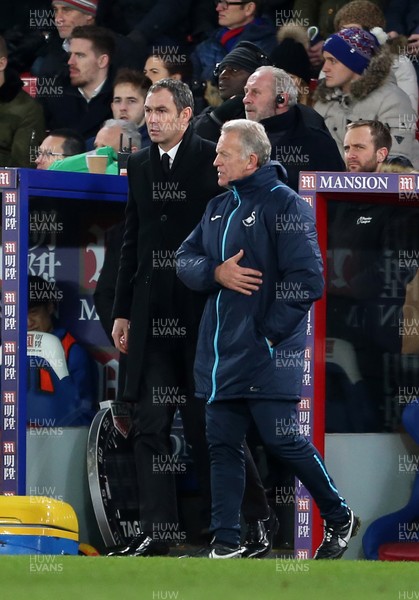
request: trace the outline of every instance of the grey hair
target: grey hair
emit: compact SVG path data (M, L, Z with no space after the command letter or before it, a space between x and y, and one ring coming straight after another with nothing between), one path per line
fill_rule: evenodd
M272 147L264 128L260 123L243 119L236 119L226 122L221 129L221 134L225 133L234 132L239 134L242 147L242 154L243 158L247 158L251 154L256 154L258 161L258 167L262 166L267 163L270 159Z
M270 73L273 75L274 82L273 94L275 98L278 94L287 93L289 97L288 106L291 107L297 104L298 98L298 88L293 78L285 70L272 66L263 66L258 68L255 72Z
M141 135L138 131L138 127L134 122L121 119L108 119L103 125L103 127L110 128L116 127L120 127L123 135L123 146L128 148L129 144L129 140L131 137L131 145L136 147L137 149L141 149Z

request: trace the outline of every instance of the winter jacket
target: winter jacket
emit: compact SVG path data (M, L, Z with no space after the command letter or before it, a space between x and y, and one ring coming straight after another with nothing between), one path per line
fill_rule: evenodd
M379 54L374 57L360 79L352 81L349 94L343 94L341 88L327 88L323 79L319 84L314 97L315 101L314 108L324 117L327 127L336 141L343 156L343 142L346 130L346 125L351 122L361 120L378 120L389 126L392 137L392 148L389 156L399 156L412 157L416 125L416 115L412 107L409 97L397 86L391 73L393 57L388 48L382 48Z
M31 141L34 140L37 145L45 136L44 118L42 108L37 101L22 90L23 84L15 71L5 69L5 82L0 88L0 167L35 167L34 155L31 156ZM33 147L32 152L37 148Z
M322 262L316 234L313 211L307 203L278 179L278 165L270 162L248 177L230 183L231 189L210 202L200 223L183 243L177 253L177 274L190 289L209 294L201 321L195 363L195 383L197 396L212 400L242 398L257 398L295 400L300 398L306 342L307 314L313 301L321 297L323 289ZM240 266L258 269L263 273L263 283L258 291L249 296L221 287L214 279L215 267L238 253L241 248L245 252Z
M300 171L342 171L346 169L335 141L326 128L323 118L312 108L297 104L281 115L276 115L262 120L261 123L264 127L272 146L271 158L280 162L286 169L288 176L287 184L294 190L298 192L299 176Z
M221 133L221 126L227 121L241 118L245 118L245 114L243 101L244 95L237 95L222 102L222 104L215 108L209 106L193 119L193 126L196 133L203 138L217 143Z
M249 41L255 44L263 51L267 54L270 54L276 45L276 31L270 20L263 18L259 18L245 26L241 34L232 38L228 47L223 46L221 42L221 38L227 30L225 27L217 29L210 38L200 43L192 53L191 57L194 67L194 78L201 80L212 80L214 71L216 64L220 63L229 52L241 41Z

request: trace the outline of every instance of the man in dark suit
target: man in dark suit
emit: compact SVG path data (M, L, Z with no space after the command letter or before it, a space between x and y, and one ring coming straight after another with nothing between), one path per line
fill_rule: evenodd
M170 432L175 409L180 408L186 442L190 443L202 492L209 513L210 499L208 454L205 436L205 407L203 401L194 397L193 366L199 324L206 296L190 291L175 276L175 252L181 242L199 222L209 200L219 193L214 165L215 145L197 136L190 125L193 109L193 96L187 85L177 80L164 79L151 86L145 101L146 122L152 145L129 157L127 169L129 188L124 237L113 311L114 323L112 335L116 348L128 356L124 398L133 401L134 451L139 488L141 533L126 546L111 553L118 556L146 556L168 554L171 543L184 539L183 532L179 531L174 476L182 467L173 455ZM254 473L248 507L244 508L248 520L262 523L270 514L260 481ZM263 552L269 550L265 540L255 540Z

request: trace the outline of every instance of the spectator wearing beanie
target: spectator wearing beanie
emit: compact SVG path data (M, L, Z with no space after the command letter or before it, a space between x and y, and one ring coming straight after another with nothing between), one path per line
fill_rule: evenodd
M238 44L221 62L217 67L214 73L218 79L218 88L222 103L218 108L209 107L193 120L193 125L196 132L205 139L217 142L219 138L222 125L229 120L241 118L245 118L243 102L244 94L244 87L249 76L259 67L270 64L268 56L257 46L251 42L243 41Z
M311 77L311 70L310 63L307 51L309 45L307 32L305 28L297 26L284 25L279 31L277 37L279 43L274 49L270 55L270 59L273 66L283 70L291 75L298 89L298 102L302 104L311 104L309 89L309 85Z
M95 25L98 6L98 0L52 0L51 5L54 12L54 22L56 29L50 33L46 43L31 67L31 73L39 78L55 77L62 79L68 76L68 69L67 62L71 35L74 28L78 26ZM115 51L113 59L114 68L125 67L143 69L143 59L137 56L135 43L123 36L115 34Z
M392 137L392 155L402 155L411 159L413 150L416 117L409 98L389 77L392 63L392 57L388 49L380 46L376 37L368 31L356 27L352 27L339 31L328 38L324 44L323 51L324 62L323 70L325 77L319 84L314 96L314 108L324 117L327 127L336 141L343 157L343 143L346 125L352 121L365 120L379 120L389 127Z
M383 12L379 6L368 0L354 0L341 8L336 14L334 21L335 31L350 27L356 26L372 32L379 39L380 43L385 43L388 47L393 57L392 68L393 75L395 76L397 85L406 92L410 99L415 113L418 109L418 88L415 69L407 54L407 49L408 41L406 37L396 34L392 37L388 37L386 26L386 20Z

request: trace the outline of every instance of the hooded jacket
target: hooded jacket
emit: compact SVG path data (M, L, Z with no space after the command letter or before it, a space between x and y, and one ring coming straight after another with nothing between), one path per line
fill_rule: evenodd
M324 118L327 126L343 155L343 142L346 130L346 125L351 122L361 120L378 120L389 126L392 137L392 145L390 156L399 156L412 157L414 140L416 128L416 115L412 107L409 97L395 84L391 70L393 56L385 46L372 60L362 76L351 83L349 93L344 94L340 88L327 88L325 80L320 81L314 97L315 102L314 107Z
M246 398L300 400L306 342L307 314L313 301L321 297L323 289L322 262L317 240L313 212L307 203L278 179L278 163L269 163L244 179L231 182L231 189L210 202L200 223L183 243L177 253L177 274L190 289L209 294L201 321L195 363L196 395L210 401L223 399ZM214 279L215 268L229 258L237 254L241 248L245 251L240 266L260 269L263 281L258 291L248 296L220 286Z
M419 91L418 88L418 83L414 66L409 58L407 50L408 42L407 38L404 36L398 36L395 38L391 38L387 40L387 45L393 57L392 70L399 88L403 90L409 97L416 116L418 112Z

